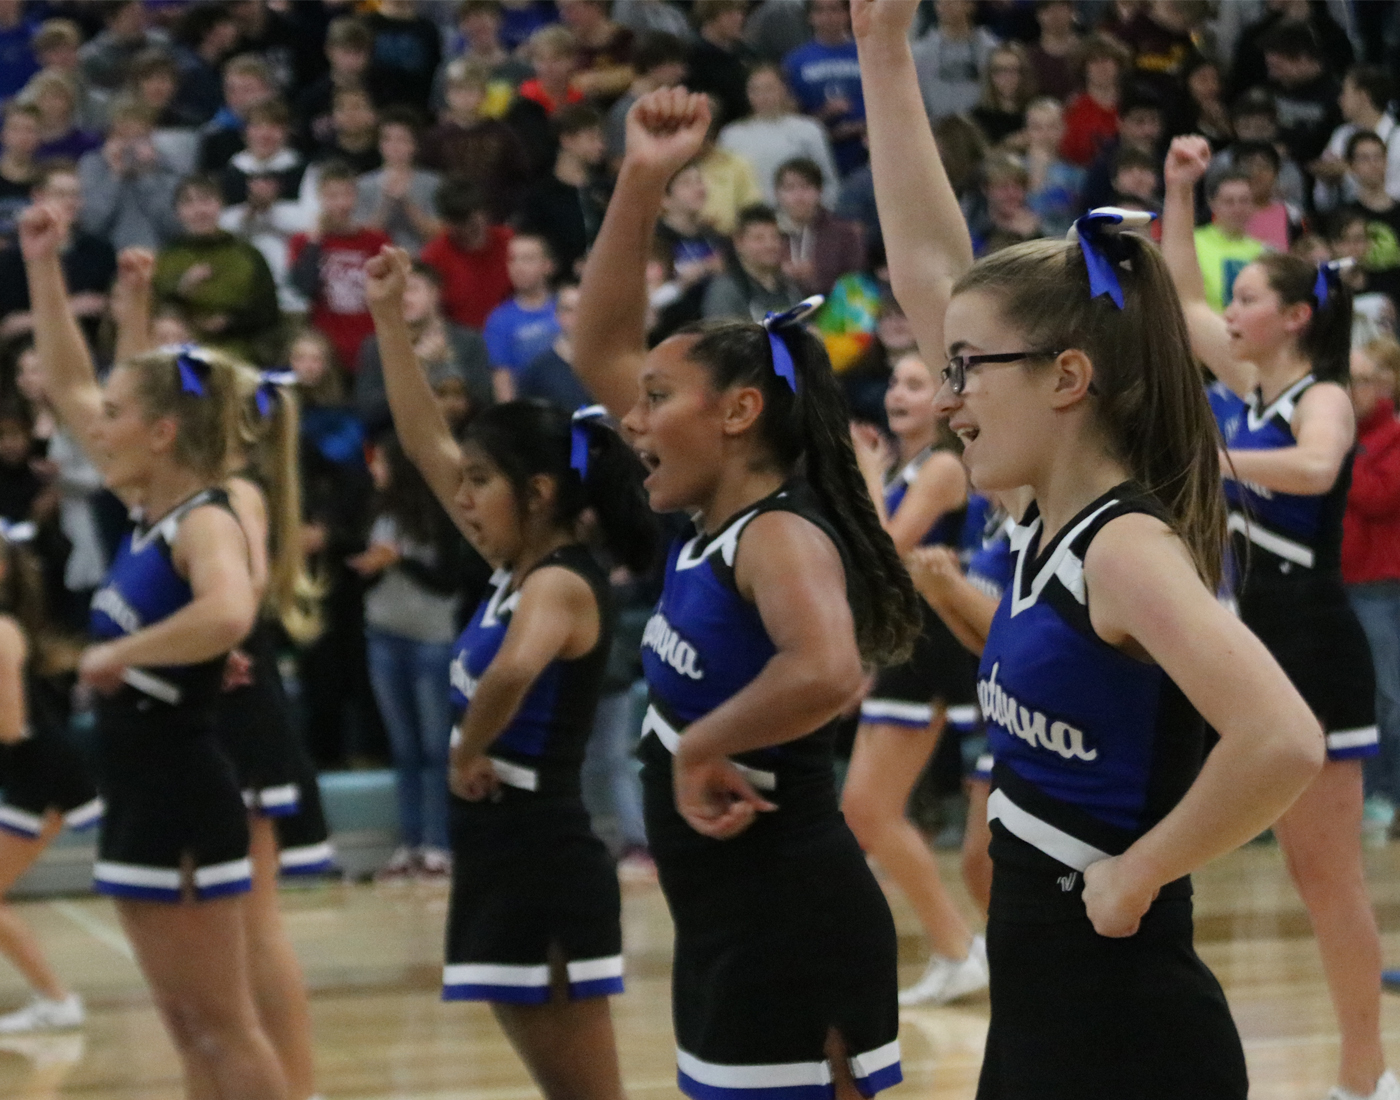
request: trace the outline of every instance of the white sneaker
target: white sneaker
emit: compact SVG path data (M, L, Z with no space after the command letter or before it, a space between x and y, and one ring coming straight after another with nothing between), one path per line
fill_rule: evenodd
M375 882L405 882L409 880L418 866L419 854L416 849L401 845L392 854L386 865L374 875Z
M967 957L959 961L933 954L923 975L913 986L898 993L898 1001L901 1006L911 1006L927 1004L946 1004L981 991L989 985L989 973L984 937L975 936Z
M45 1030L60 1030L80 1027L85 1021L85 1011L81 997L76 994L71 994L65 998L57 1000L37 995L24 1007L0 1017L0 1034L17 1034Z
M1368 1096L1364 1096L1338 1086L1331 1089L1327 1095L1327 1100L1400 1100L1400 1082L1392 1071L1386 1070L1378 1080L1374 1091Z

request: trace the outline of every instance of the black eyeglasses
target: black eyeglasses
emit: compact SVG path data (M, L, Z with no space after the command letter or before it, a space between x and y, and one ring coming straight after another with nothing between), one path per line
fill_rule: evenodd
M986 364L1007 364L1031 359L1054 358L1061 354L1061 350L1030 350L1014 352L971 355L959 355L950 357L940 376L942 382L950 385L954 395L960 395L964 392L967 374L970 369Z

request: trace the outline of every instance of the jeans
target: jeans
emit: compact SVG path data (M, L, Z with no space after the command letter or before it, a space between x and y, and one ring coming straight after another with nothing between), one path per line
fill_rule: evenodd
M1379 794L1400 805L1400 581L1383 581L1348 586L1348 597L1370 644L1376 679L1376 713L1380 746L1380 755L1365 759L1364 766L1366 795Z
M425 643L371 629L366 630L371 685L388 734L396 772L396 791L403 844L413 847L448 848L447 807L449 742L453 720L449 684L452 643Z
M640 779L634 751L640 728L637 719L637 704L633 691L625 690L601 695L599 700L593 729L587 746L583 767L584 789L591 809L595 814L609 803L616 817L622 849L647 846L643 816Z

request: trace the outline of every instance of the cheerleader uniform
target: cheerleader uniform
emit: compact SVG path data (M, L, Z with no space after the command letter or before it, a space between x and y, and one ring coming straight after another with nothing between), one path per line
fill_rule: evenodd
M27 669L24 677L28 728L24 739L0 749L0 785L4 790L0 803L0 829L30 840L41 837L44 816L50 809L61 814L67 827L80 831L99 824L104 807L85 760L67 738L61 717L43 701L43 689Z
M960 734L974 732L979 724L975 701L976 659L956 639L927 604L921 601L923 627L910 659L899 665L880 669L870 693L860 706L861 722L889 724L924 730L933 720L935 700L944 704L946 721ZM972 498L968 506L942 516L925 534L918 545L944 545L956 548L962 544L965 532L979 532L983 514L980 503L974 513ZM921 468L934 451L928 447L894 475L884 490L886 515L894 516Z
M556 946L563 952L571 1000L623 992L619 885L607 848L593 833L581 796L580 771L612 640L608 579L586 548L575 543L554 551L533 568L562 567L580 575L592 588L599 611L600 632L596 646L579 658L553 661L532 684L515 717L486 750L501 786L495 798L474 803L452 796L449 807L454 861L442 998L539 1005L551 1000L550 949ZM491 589L455 645L450 681L455 706L469 708L478 681L500 649L519 598L511 573L500 569L491 579Z
M752 518L769 511L793 512L819 527L839 549L848 572L853 565L808 487L795 481L727 522L714 534L693 533L678 540L670 552L661 599L644 632L642 658L650 695L639 751L648 839L675 925L673 1000L680 1089L698 1100L829 1100L834 1089L823 1046L833 1026L846 1042L852 1074L866 1097L900 1081L895 930L887 903L840 811L833 773L834 722L786 744L740 754L734 760L758 791L779 806L727 841L703 837L688 825L674 806L672 753L686 725L706 715L754 680L776 652L757 611L736 589L733 569L740 538Z
M98 697L97 711L101 788L106 806L94 875L96 891L126 898L178 902L182 899L182 867L192 868L194 895L201 900L246 891L251 886L246 813L234 772L218 742L216 718L226 654L196 664L128 670L117 693ZM179 611L192 601L191 585L175 570L171 553L181 522L195 508L209 506L233 512L223 489L206 489L194 495L152 526L138 525L123 541L103 587L93 597L89 631L98 642L132 634Z
M1331 489L1317 496L1288 494L1229 479L1225 481L1234 562L1241 576L1237 592L1240 617L1268 648L1323 725L1329 759L1355 759L1378 754L1379 739L1374 710L1374 671L1368 643L1346 595L1340 568L1343 517L1350 482L1352 457L1349 453ZM1309 373L1265 406L1257 389L1246 402L1219 383L1210 388L1210 401L1227 448L1238 450L1273 450L1297 445L1290 426L1298 401L1317 380Z
M1094 632L1086 603L1083 564L1093 538L1110 520L1133 512L1163 517L1160 507L1131 483L1118 486L1087 506L1042 548L1042 522L1034 504L1010 537L1015 566L1009 591L995 614L980 666L978 692L995 761L988 811L994 871L986 942L991 969L991 1018L978 1099L1082 1100L1086 1097L1132 1096L1135 1100L1246 1097L1247 1081L1242 1048L1219 984L1194 952L1190 877L1163 886L1134 936L1116 940L1097 935L1085 913L1082 872L1093 862L1122 853L1172 809L1196 777L1203 755L1204 722L1160 666L1133 658L1105 644Z

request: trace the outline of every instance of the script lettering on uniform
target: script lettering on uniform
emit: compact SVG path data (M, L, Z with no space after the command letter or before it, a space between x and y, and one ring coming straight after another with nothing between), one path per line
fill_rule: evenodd
M450 665L450 681L452 688L469 700L473 698L479 680L471 675L466 669L464 656L458 655Z
M1046 749L1068 760L1074 759L1091 762L1098 758L1097 749L1086 748L1084 732L1062 721L1052 721L1043 712L1022 706L1014 697L1007 694L996 681L999 671L999 662L994 664L989 678L978 682L978 696L981 709L987 720L1003 727L1007 732L1033 747Z
M93 598L91 608L104 614L127 634L134 633L142 628L143 624L141 617L125 600L116 588L109 586L99 591Z
M661 613L657 611L649 620L645 628L642 643L643 648L652 650L660 660L681 675L696 681L702 680L704 676L697 651L667 621Z

